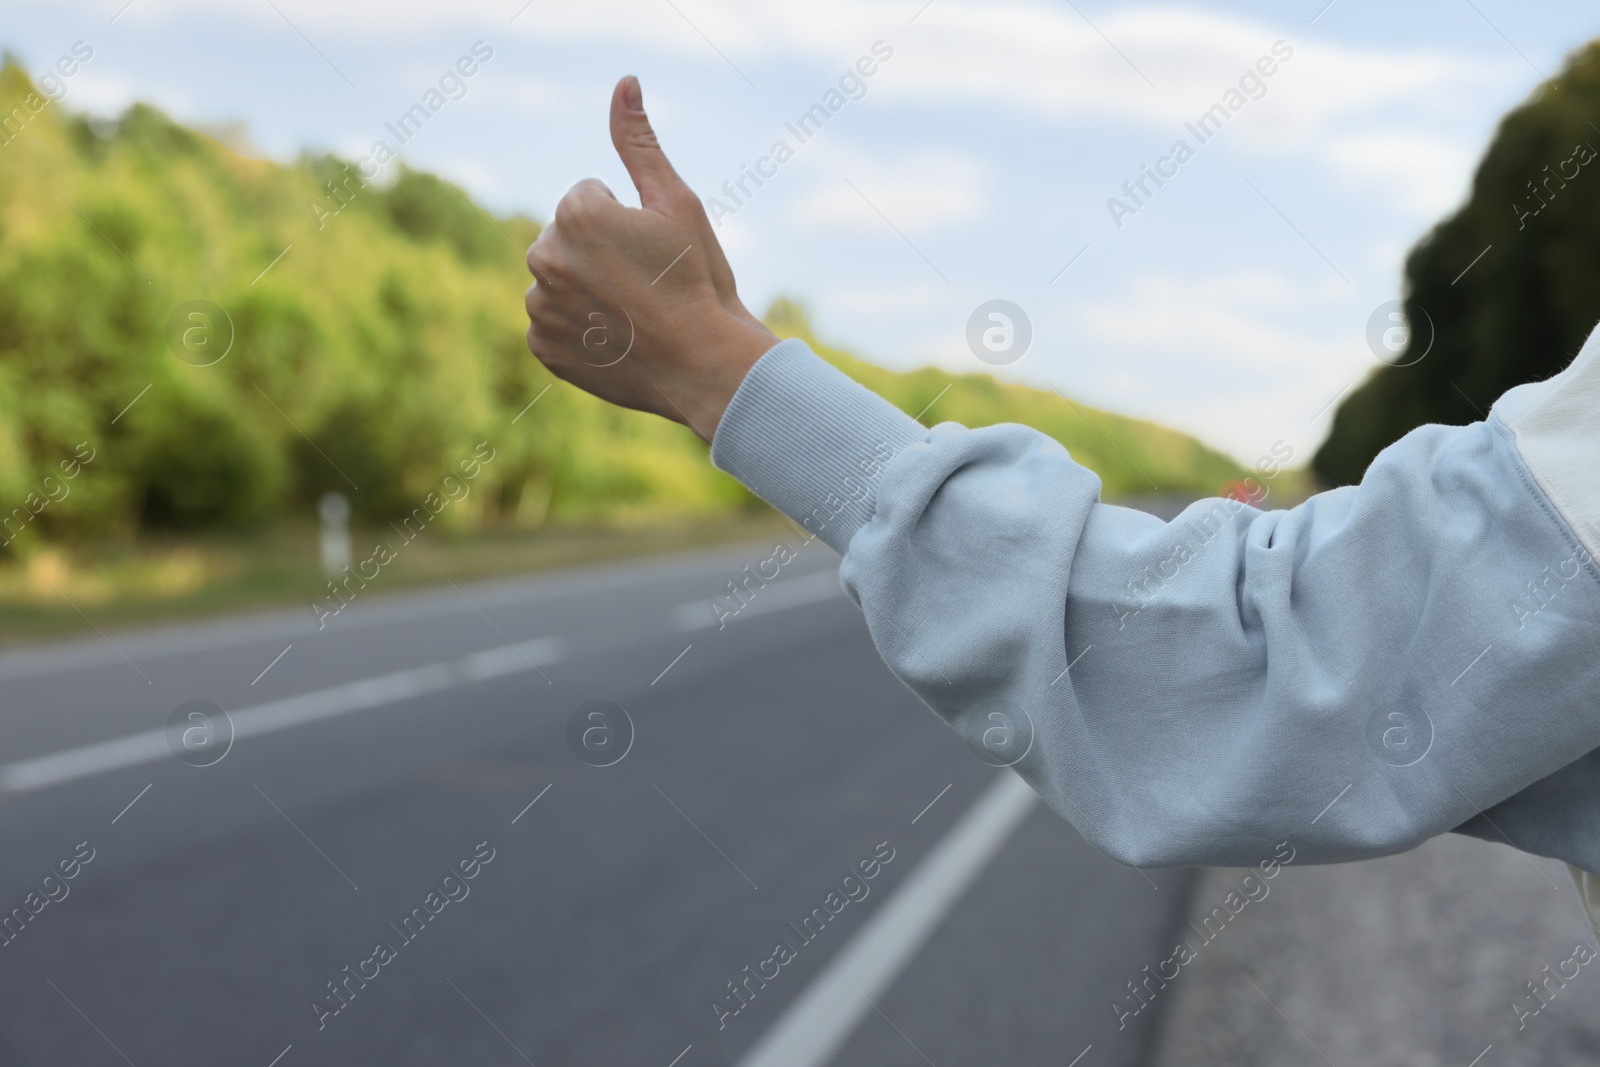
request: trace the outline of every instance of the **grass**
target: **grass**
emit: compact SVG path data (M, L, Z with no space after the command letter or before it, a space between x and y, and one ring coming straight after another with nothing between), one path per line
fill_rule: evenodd
M209 537L118 545L40 547L24 556L0 563L0 645L237 613L253 609L304 607L328 593L320 568L315 527L282 527L247 537ZM795 527L775 512L763 510L729 518L659 523L645 527L548 527L536 531L497 529L466 533L437 530L402 545L362 598L451 581L517 575L795 535ZM1302 471L1290 469L1271 481L1267 507L1289 507L1305 498L1310 488ZM1119 501L1170 517L1194 496L1172 493L1122 497ZM377 529L353 533L354 557L362 560L385 534Z
M247 538L207 538L73 549L43 548L0 566L0 642L11 643L234 613L245 610L304 605L326 594L314 528L284 528ZM711 522L683 522L640 528L557 528L533 532L504 530L457 534L431 533L401 547L363 597L378 596L446 581L517 575L720 545L730 545L793 534L793 527L775 513L767 512ZM358 560L382 534L357 530L352 538Z

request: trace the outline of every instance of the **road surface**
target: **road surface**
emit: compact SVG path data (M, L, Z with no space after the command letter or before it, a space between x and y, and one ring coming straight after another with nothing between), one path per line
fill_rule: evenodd
M769 1065L1008 1064L1101 1067L1142 1063L1160 1017L1150 1010L1119 1031L1113 1006L1184 918L1192 872L1138 872L1107 860L945 728L878 661L858 610L837 591L836 556L813 544L720 629L708 601L772 551L769 545L384 597L380 580L319 630L310 611L281 612L0 653L0 906L9 917L0 947L0 1062L7 1065L310 1064Z

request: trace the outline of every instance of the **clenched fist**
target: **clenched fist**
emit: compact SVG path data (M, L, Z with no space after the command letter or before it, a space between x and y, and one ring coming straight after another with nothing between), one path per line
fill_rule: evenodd
M745 373L778 339L740 303L731 270L699 200L667 160L645 114L638 80L630 75L618 82L611 101L610 128L613 143L640 196L641 208L625 207L599 180L585 179L568 190L526 258L536 283L526 292L529 349L554 375L612 403L651 412L687 425L708 442Z

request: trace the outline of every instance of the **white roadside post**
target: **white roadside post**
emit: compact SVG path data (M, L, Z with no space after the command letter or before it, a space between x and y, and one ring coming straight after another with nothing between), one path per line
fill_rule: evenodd
M351 539L348 525L351 511L348 499L341 492L329 491L320 498L317 509L321 521L320 530L320 553L322 569L330 578L336 575L351 563Z

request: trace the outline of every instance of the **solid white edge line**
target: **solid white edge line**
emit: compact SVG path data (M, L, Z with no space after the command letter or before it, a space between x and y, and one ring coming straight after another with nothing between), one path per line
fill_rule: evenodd
M853 938L809 984L739 1062L737 1067L825 1067L872 1008L868 1002L884 992L1033 808L1037 795L1013 771L1004 770Z
M548 637L482 650L452 661L439 662L311 691L229 712L235 740L408 699L557 662L563 657L563 645L559 638ZM92 743L0 766L0 793L27 792L171 756L166 729L152 729L110 740Z

